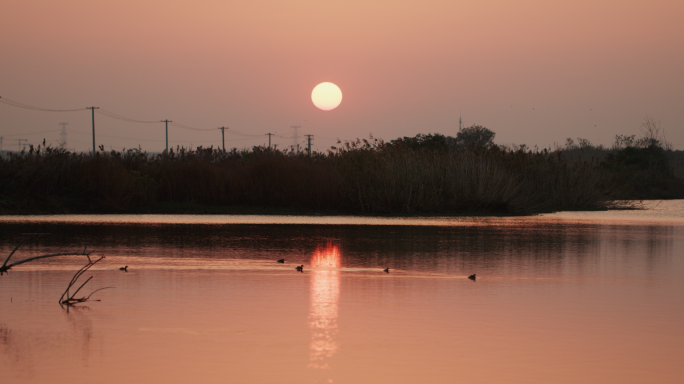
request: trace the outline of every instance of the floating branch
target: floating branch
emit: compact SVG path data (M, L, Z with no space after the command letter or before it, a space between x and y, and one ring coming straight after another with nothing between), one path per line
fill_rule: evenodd
M28 237L22 240L12 251L0 267L0 276L13 267L21 264L40 259L59 256L70 256L85 255L89 262L84 266L80 268L72 278L68 285L66 290L62 295L59 300L60 305L71 305L88 301L93 294L101 290L115 287L108 287L100 288L92 292L87 296L76 298L76 294L94 277L92 275L71 294L70 291L76 283L80 276L93 266L104 258L104 254L95 260L90 257L92 251L87 251L87 245L81 252L62 252L31 257L23 260L8 264L13 255L21 245L29 239Z
M28 262L35 260L52 257L61 256L69 256L82 255L89 256L93 251L86 251L87 247L88 246L84 247L83 251L77 252L63 252L51 254L42 255L29 258L16 262L9 264L8 263L10 259L17 250L23 243L29 239L28 237L22 240L14 249L9 255L4 262L2 266L0 266L0 275L4 274L4 273L9 271L12 267Z
M79 298L75 297L78 292L94 277L92 276L90 277L82 284L70 295L69 291L76 283L79 278L83 274L94 265L98 262L105 258L102 256L97 259L93 261L88 254L87 256L89 262L84 266L80 268L72 278L67 287L67 288L60 298L59 301L60 305L67 305L67 306L88 301L93 294L101 290L116 287L108 287L100 288L90 293L90 295Z

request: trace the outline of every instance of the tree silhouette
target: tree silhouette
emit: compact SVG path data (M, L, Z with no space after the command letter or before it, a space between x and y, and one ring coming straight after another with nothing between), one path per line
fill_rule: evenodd
M473 144L477 146L488 147L494 145L493 140L496 133L482 126L478 125L474 125L463 129L457 134L456 138L457 144L467 146Z

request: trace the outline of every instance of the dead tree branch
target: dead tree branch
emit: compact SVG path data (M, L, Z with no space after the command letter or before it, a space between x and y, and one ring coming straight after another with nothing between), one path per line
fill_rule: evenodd
M69 290L74 286L81 275L82 275L95 264L104 259L104 256L102 256L97 259L93 261L88 254L88 263L84 266L79 269L72 278L67 287L67 288L60 298L59 301L60 305L71 305L88 301L93 294L98 291L115 287L108 287L100 288L90 293L90 295L79 298L75 297L78 292L94 277L92 276L90 277L82 284L70 295Z
M100 261L104 259L104 254L94 261L90 256L93 251L87 251L87 245L81 252L62 252L37 256L31 257L23 260L8 264L11 258L21 245L27 241L30 237L26 237L13 249L0 268L0 275L9 271L12 267L32 261L47 258L59 256L78 256L83 255L87 257L88 263L77 271L69 283L65 291L62 295L59 300L60 305L71 305L88 301L93 294L101 290L116 287L106 287L100 288L92 292L87 296L76 298L76 294L94 277L90 277L83 283L70 295L70 291L82 275L93 266Z
M6 268L6 270L5 271L9 269L11 267L7 267L6 266L8 262L12 256L20 246L30 238L31 237L27 237L23 239L22 240L12 251L3 263L2 268ZM1 268L0 270L0 273L4 272Z
M59 256L69 256L84 255L88 257L93 252L86 252L87 246L80 252L62 252L51 254L42 255L28 258L20 261L9 264L8 263L11 257L24 242L30 238L28 237L22 240L14 249L9 255L6 259L2 266L0 266L0 275L4 274L4 273L9 271L12 267L28 262L40 259Z

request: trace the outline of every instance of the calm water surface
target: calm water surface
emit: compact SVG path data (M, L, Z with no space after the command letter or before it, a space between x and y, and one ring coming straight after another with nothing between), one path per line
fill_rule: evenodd
M109 286L117 287L95 293L92 301L67 310L56 303L75 271L84 264L84 256L47 259L17 266L0 278L0 383L443 383L450 382L489 383L684 383L684 201L646 202L644 211L572 212L517 218L379 218L357 217L127 215L0 216L0 264L26 233L47 232L22 246L12 260L53 252L83 249L84 245L107 257L84 277L94 276L83 291ZM476 282L466 277L477 272ZM128 264L128 273L117 269ZM304 265L302 274L293 268Z

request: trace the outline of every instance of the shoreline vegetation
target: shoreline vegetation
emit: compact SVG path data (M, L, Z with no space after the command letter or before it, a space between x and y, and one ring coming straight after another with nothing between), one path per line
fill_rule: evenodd
M479 125L464 129L456 138L431 134L400 138L387 143L373 137L346 142L323 153L296 152L258 146L251 149L223 151L215 148L176 148L161 154L148 154L139 148L107 152L101 147L96 154L77 153L44 145L0 158L0 214L139 213L276 214L419 215L522 215L563 210L597 210L631 207L622 200L684 198L684 182L676 174L682 161L681 151L673 151L651 132L651 137L617 136L614 148L597 147L582 139L568 141L564 147L540 150L521 146L502 147L493 144L494 133Z

